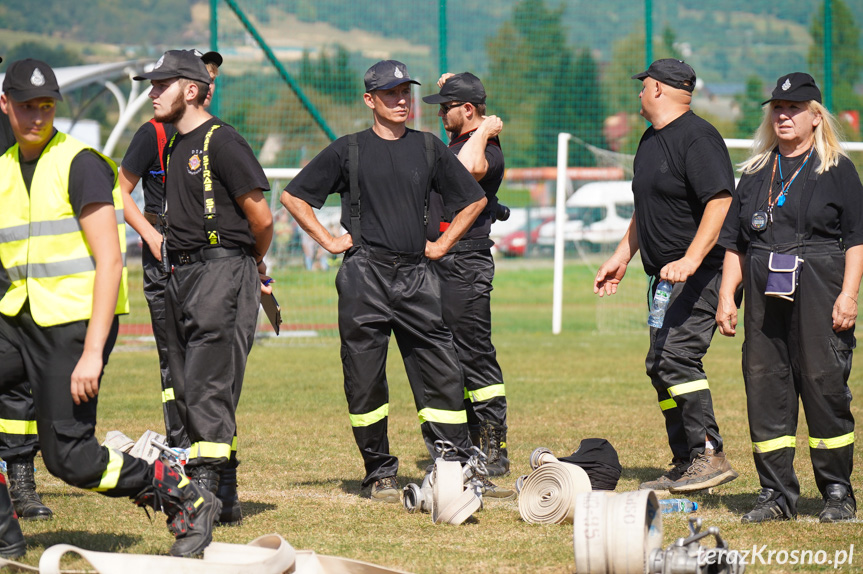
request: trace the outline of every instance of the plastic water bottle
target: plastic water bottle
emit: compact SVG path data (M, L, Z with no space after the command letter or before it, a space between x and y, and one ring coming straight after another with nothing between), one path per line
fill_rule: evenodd
M666 280L662 280L658 285L654 295L653 301L647 322L649 327L661 328L663 324L665 315L672 290L672 284Z
M663 499L659 501L662 513L683 512L688 513L695 512L698 508L698 503L688 499L678 498L674 498L672 499Z

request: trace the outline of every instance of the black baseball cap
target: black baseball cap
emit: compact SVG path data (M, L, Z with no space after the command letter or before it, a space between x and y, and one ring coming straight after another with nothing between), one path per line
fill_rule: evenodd
M217 68L220 68L223 62L223 58L219 52L214 51L210 51L203 53L197 50L193 50L196 55L201 58L205 65L211 63L215 64Z
M669 86L687 91L691 93L694 89L696 84L696 74L693 68L682 60L672 58L655 60L647 70L631 77L632 79L641 80L650 77L660 82Z
M420 83L410 78L405 64L394 60L384 60L378 62L369 68L365 74L364 79L366 93L376 90L385 90L393 88L404 83L410 83L420 85Z
M63 101L55 74L51 67L45 62L34 59L23 59L12 62L7 68L2 87L3 92L16 101L22 102L37 98L48 97Z
M425 103L434 104L438 104L448 102L468 102L474 104L484 104L486 99L486 94L483 85L478 77L468 72L463 72L450 77L446 81L438 94L433 94L422 98Z
M134 77L133 79L138 81L147 80L159 80L179 77L201 82L209 85L212 80L200 53L196 50L169 50L163 54L156 63L152 71Z
M784 100L797 102L801 102L814 100L822 104L822 96L821 92L812 76L806 73L799 72L795 72L783 76L779 78L770 98L762 103L763 105L775 100Z

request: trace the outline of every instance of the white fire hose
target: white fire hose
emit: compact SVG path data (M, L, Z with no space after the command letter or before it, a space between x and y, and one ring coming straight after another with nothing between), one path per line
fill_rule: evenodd
M484 462L485 455L474 447L474 454L463 467L461 462L446 460L447 456L456 452L453 444L445 441L436 441L435 449L440 455L435 461L432 472L426 475L421 487L411 483L404 487L404 507L411 513L418 511L431 513L434 524L461 524L482 508L481 484L478 478L487 474Z
M548 448L538 448L531 454L530 463L533 472L525 477L520 477L516 485L519 492L519 511L523 520L528 523L545 524L572 523L575 515L575 503L577 495L592 491L589 478L585 471L577 465L559 462Z
M163 556L100 552L85 550L66 544L51 546L42 554L38 567L31 566L0 558L0 567L9 566L16 570L46 574L80 574L83 570L64 570L60 568L61 559L67 554L72 553L82 558L99 574L152 574L156 572L180 572L186 574L405 574L404 572L386 568L365 562L317 554L310 551L297 551L278 534L270 534L258 538L245 545L213 542L205 549L203 559L197 559Z

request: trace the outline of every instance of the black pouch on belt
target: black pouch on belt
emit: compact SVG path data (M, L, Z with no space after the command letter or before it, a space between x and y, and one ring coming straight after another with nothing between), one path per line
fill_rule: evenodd
M795 254L787 254L771 253L769 257L768 268L768 275L765 290L765 295L781 298L793 302L798 282L801 265L804 261Z

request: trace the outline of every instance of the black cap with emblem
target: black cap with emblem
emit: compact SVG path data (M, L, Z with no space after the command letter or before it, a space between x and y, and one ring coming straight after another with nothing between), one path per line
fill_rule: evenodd
M641 81L648 77L675 88L684 90L692 93L696 85L696 75L693 68L682 60L671 58L655 60L647 70L631 77L633 79Z
M438 104L448 102L468 102L474 104L483 104L486 100L486 93L483 85L479 78L470 72L463 72L452 76L447 79L439 93L423 97L423 101L430 104Z
M806 73L799 72L795 72L783 76L779 78L770 98L762 103L763 105L775 100L781 100L799 102L809 101L813 100L822 103L822 96L821 92L812 76Z
M375 90L385 90L393 88L404 83L410 83L420 85L420 83L410 78L405 64L394 60L385 60L377 63L368 69L364 76L364 80L366 92L371 92Z
M169 50L157 61L152 71L133 77L135 81L150 80L161 80L180 77L208 84L212 81L205 64L202 60L202 54L196 50Z
M6 71L2 86L3 92L16 101L22 102L37 98L48 97L63 101L55 74L51 67L45 62L34 59L23 59L11 63Z

